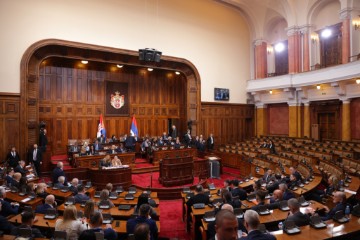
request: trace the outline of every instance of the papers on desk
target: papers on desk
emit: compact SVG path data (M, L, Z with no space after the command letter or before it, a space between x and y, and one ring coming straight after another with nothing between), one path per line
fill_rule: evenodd
M351 191L351 190L346 189L343 191L354 195L357 193L355 191Z
M120 165L122 166L110 167L103 167L101 168L107 170L110 169L118 169L125 168L129 168L129 165Z
M29 198L26 198L20 201L24 203L30 201L32 199L28 197Z

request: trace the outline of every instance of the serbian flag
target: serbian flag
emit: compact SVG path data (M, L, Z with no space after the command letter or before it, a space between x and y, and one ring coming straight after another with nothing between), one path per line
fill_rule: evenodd
M134 136L136 134L138 137L138 132L137 123L134 115L132 118L132 122L131 126L130 131L131 136Z
M106 136L106 131L104 126L102 114L100 116L100 121L98 126L97 137L97 138L101 137L102 134L105 138Z

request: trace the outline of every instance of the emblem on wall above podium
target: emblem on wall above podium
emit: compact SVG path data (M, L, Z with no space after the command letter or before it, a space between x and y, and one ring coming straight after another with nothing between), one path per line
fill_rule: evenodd
M128 83L126 82L121 82L105 81L105 115L108 116L129 116L129 104Z

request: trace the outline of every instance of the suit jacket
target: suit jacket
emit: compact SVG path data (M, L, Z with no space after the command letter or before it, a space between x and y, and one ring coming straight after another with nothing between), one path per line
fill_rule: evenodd
M100 137L96 140L98 140L98 142L102 144L102 143L106 143L106 138L104 137L102 138Z
M189 210L190 212L191 210L191 208L194 204L199 203L209 204L210 200L209 202L209 196L206 195L202 193L199 193L195 195L189 199L186 203Z
M301 174L297 171L296 170L294 174L293 174L296 178L297 181L302 180Z
M288 200L295 197L293 193L289 190L285 191L287 192L284 192L283 196L283 200Z
M276 237L272 235L267 233L263 233L259 230L253 230L249 232L249 234L245 237L241 237L240 240L276 240Z
M10 185L11 183L11 186L14 180L12 179L14 178L8 175L7 174L5 178L7 185Z
M3 215L1 216L6 217L10 215L14 215L18 214L19 206L13 206L8 202L2 199L0 199L0 201L2 205L2 210L1 208L0 215Z
M65 175L64 171L61 168L57 167L55 168L54 169L52 174L52 178L53 184L59 183L58 182L58 178L61 176L65 176ZM65 177L65 181L66 183L66 179Z
M133 234L136 225L141 223L145 223L149 225L150 231L151 240L155 240L158 239L158 229L156 223L153 219L149 219L142 216L139 216L139 217L131 219L128 220L126 226L127 234Z
M23 224L21 224L21 225L12 229L11 234L11 235L18 236L19 232L19 229L24 228L31 229L32 231L32 238L44 238L44 236L42 234L39 230L40 229L30 227L30 226Z
M97 232L101 232L101 230L104 234L104 239L111 240L116 240L118 239L118 235L117 234L113 229L109 228L105 229L99 228L95 228L93 229L88 230L90 231Z
M94 144L93 147L94 145L94 150L97 151L101 150L102 148L101 144Z
M207 142L207 148L210 149L214 149L214 139L212 136L212 144L211 141L211 137L208 137Z
M36 213L46 214L45 213L48 208L49 209L54 208L50 205L45 203L46 204L39 205L36 207L35 212Z
M78 203L82 203L90 199L90 197L85 194L76 194L74 198L75 198L75 202Z
M23 168L19 165L17 165L14 170L16 172L18 172L22 174L22 176L26 176L26 169Z
M14 227L7 219L6 217L0 215L0 230L2 231L6 234L10 234L10 233Z
M42 162L42 156L41 151L38 147L36 157L36 161L41 162ZM34 162L33 154L35 149L33 149L29 151L29 154L28 158L30 162Z
M177 136L177 129L175 128L176 129L172 129L171 136L173 140L175 140Z
M191 135L187 134L185 134L184 139L187 146L189 146L191 143L192 138Z
M125 147L134 147L136 142L135 138L133 137L135 136L131 136L127 137L127 138L125 142Z
M9 166L13 167L14 168L19 164L17 163L21 160L20 159L19 155L17 151L15 151L15 158L12 154L12 152L10 152L8 153L6 158L8 161Z
M245 200L247 199L247 195L246 191L242 189L237 187L237 188L232 189L231 193L233 197L237 197L238 196L240 200Z
M338 203L335 207L330 210L323 218L322 216L322 220L325 221L333 218L336 212L341 210L342 211L344 212L346 207L346 204L340 203Z
M294 221L295 223L295 225L300 226L298 227L309 225L310 221L310 217L306 214L303 214L303 213L299 211L292 215L287 218L286 221Z

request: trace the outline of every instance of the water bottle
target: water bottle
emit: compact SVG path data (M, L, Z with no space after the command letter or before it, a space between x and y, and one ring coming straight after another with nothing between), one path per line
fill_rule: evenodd
M283 230L283 222L279 222L278 226L279 230Z
M347 205L345 211L345 216L348 217L349 217L350 213L350 209L349 205Z

